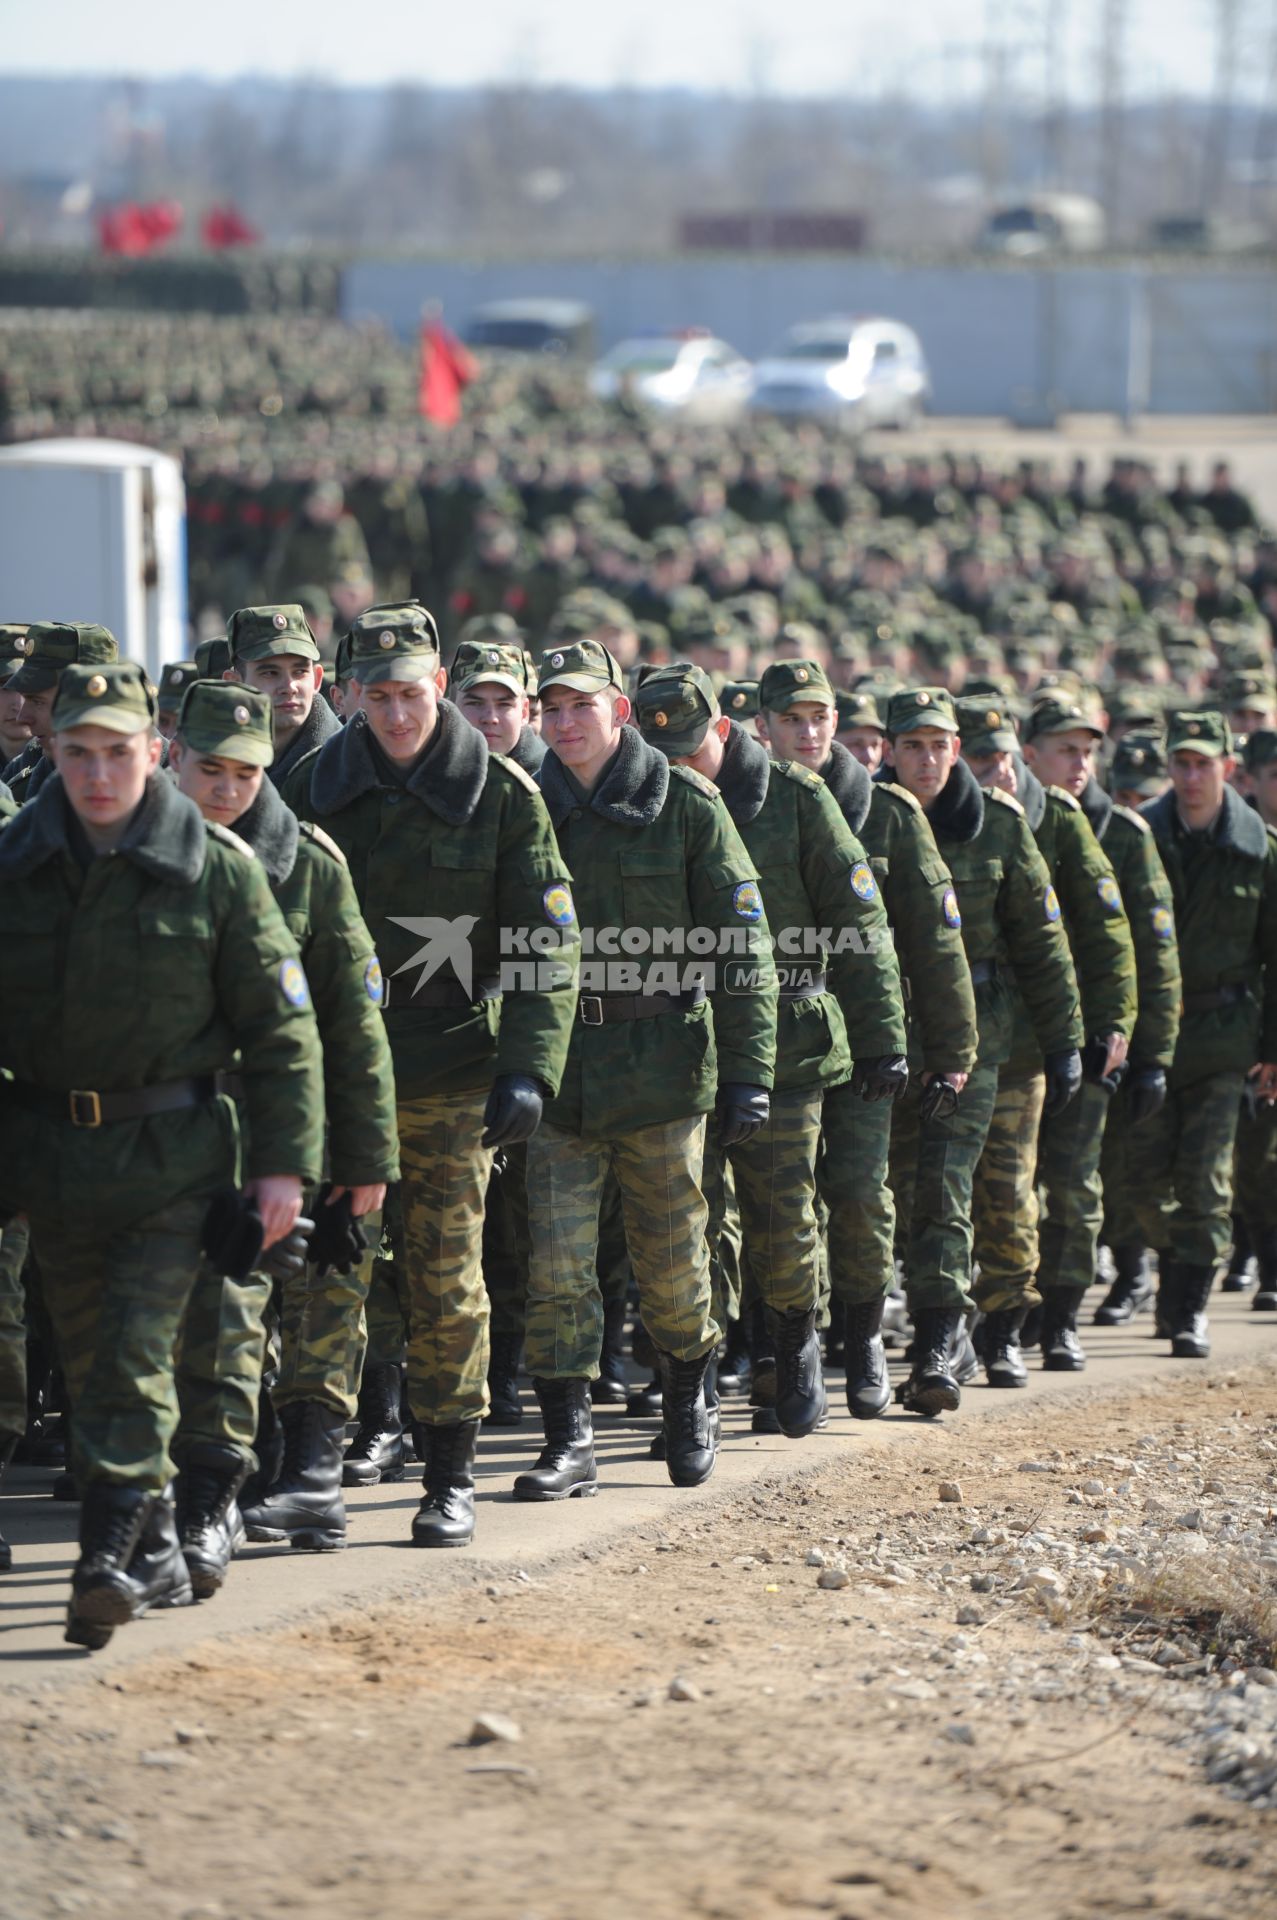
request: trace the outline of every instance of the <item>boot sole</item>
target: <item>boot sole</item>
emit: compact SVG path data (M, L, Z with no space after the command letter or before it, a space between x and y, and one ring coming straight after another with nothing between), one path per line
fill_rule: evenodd
M1063 1371L1079 1373L1085 1370L1086 1363L1084 1358L1080 1360L1072 1356L1055 1356L1048 1354L1043 1356L1042 1371Z
M75 1596L73 1603L76 1618L92 1627L115 1629L131 1622L136 1616L136 1598L124 1592L102 1587Z
M291 1532L281 1529L247 1526L247 1539L254 1544L286 1544L296 1551L323 1552L343 1550L347 1545L347 1535L316 1529L305 1529Z
M539 1488L520 1487L517 1482L513 1490L513 1500L523 1503L539 1503L562 1500L577 1497L591 1497L596 1495L600 1489L596 1480L576 1484L563 1490L555 1491Z
M471 1545L473 1541L473 1534L463 1539L427 1538L413 1532L410 1537L410 1546L419 1549L438 1549L463 1548Z
M886 1412L891 1403L891 1389L888 1383L881 1391L881 1397L873 1400L858 1397L853 1399L850 1393L847 1398L848 1412L853 1419L868 1420L877 1418Z
M380 1484L390 1484L403 1480L405 1473L405 1466L387 1469L373 1469L369 1474L361 1475L355 1470L343 1465L341 1483L342 1487L368 1487Z
M1209 1358L1209 1346L1202 1345L1196 1342L1187 1341L1181 1338L1172 1338L1171 1349L1171 1356L1177 1358L1184 1358L1202 1360Z
M113 1635L113 1627L94 1625L69 1612L64 1631L64 1643L91 1651L102 1650L108 1645Z
M989 1387L995 1389L1022 1389L1027 1387L1028 1383L1027 1373L1015 1375L990 1370L986 1372L986 1382Z
M918 1413L927 1418L933 1418L944 1412L956 1411L960 1407L961 1399L960 1388L937 1385L930 1387L922 1387L911 1392L902 1402L906 1411Z

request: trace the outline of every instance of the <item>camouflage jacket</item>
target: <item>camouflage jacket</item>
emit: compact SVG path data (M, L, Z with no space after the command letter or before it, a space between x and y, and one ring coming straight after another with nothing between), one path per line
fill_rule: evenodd
M1141 815L1117 804L1092 777L1079 801L1102 847L1112 863L1129 922L1136 963L1138 1011L1129 1053L1133 1065L1171 1067L1180 1021L1181 978L1171 890L1151 829Z

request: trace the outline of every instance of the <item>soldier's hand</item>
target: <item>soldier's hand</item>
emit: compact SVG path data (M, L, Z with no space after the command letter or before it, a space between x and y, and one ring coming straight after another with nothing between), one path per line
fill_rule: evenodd
M386 1193L386 1183L349 1187L339 1185L332 1187L324 1204L331 1205L348 1195L350 1200L350 1213L353 1218L360 1218L369 1213L380 1210L384 1205Z
M767 1090L743 1084L719 1083L716 1099L717 1138L720 1146L726 1148L744 1143L766 1124L770 1116L770 1099Z
M291 1279L303 1272L307 1262L309 1239L316 1223L300 1213L291 1230L265 1252L261 1262L261 1270L272 1278L283 1281Z
M484 1112L484 1132L480 1141L484 1147L495 1148L517 1144L530 1138L540 1123L543 1106L543 1094L540 1083L530 1076L516 1073L497 1076L490 1090Z
M904 1056L885 1056L858 1060L854 1063L851 1083L852 1089L868 1102L891 1101L901 1096L907 1088L909 1077L907 1061Z
M1080 1052L1075 1048L1065 1051L1047 1055L1045 1060L1046 1093L1043 1111L1045 1117L1052 1117L1061 1112L1077 1094L1082 1084L1082 1064Z
M1125 1074L1127 1043L1125 1037L1115 1034L1095 1035L1087 1041L1082 1050L1083 1076L1088 1083L1102 1087L1109 1093L1115 1092Z
M1261 1062L1249 1071L1248 1078L1253 1082L1257 1098L1271 1101L1277 1098L1277 1063L1267 1063Z
M1167 1096L1166 1074L1161 1068L1132 1065L1128 1082L1130 1119L1134 1126L1156 1114L1164 1104Z
M264 1176L248 1182L245 1191L255 1204L261 1219L263 1231L263 1250L267 1250L291 1231L301 1212L302 1182L297 1175Z

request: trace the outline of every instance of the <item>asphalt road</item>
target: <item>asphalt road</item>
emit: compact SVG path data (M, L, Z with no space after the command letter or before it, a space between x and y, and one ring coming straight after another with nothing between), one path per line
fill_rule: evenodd
M213 1602L150 1618L117 1634L109 1648L92 1656L62 1645L62 1625L78 1509L48 1499L49 1472L31 1468L11 1469L0 1504L0 1526L14 1548L15 1566L0 1578L0 1690L91 1671L96 1675L148 1654L192 1651L212 1636L270 1628L315 1606L335 1608L510 1574L560 1554L588 1549L618 1533L660 1522L688 1503L816 1463L831 1450L870 1457L882 1449L926 1450L934 1426L894 1411L875 1423L852 1423L841 1403L841 1375L832 1376L830 1428L800 1443L750 1434L748 1408L739 1400L725 1402L725 1441L714 1477L704 1490L673 1490L662 1467L645 1457L655 1425L603 1410L595 1420L601 1487L597 1498L540 1505L514 1504L510 1482L537 1451L539 1427L532 1404L522 1430L484 1435L480 1445L477 1541L472 1548L454 1552L413 1552L406 1543L419 1492L414 1468L403 1482L349 1494L350 1538L348 1550L318 1557L270 1547L248 1547L235 1562L228 1584ZM1204 1372L1200 1363L1171 1361L1147 1314L1130 1327L1085 1330L1088 1369L1081 1375L1041 1373L1035 1356L1027 1393L996 1392L973 1383L958 1414L945 1417L942 1426L987 1424L1002 1449L1014 1446L1018 1412L1046 1395L1085 1398L1141 1380ZM1277 1315L1255 1315L1248 1296L1216 1296L1212 1309L1213 1371L1225 1376L1229 1365L1277 1353Z

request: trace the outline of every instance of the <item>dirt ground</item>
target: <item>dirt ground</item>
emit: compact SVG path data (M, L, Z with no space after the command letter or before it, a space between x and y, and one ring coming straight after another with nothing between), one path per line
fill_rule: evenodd
M1277 1697L1267 1634L1277 1621L1277 1385L1270 1368L1227 1367L1026 1407L995 1422L924 1430L925 1445L845 1453L698 1498L672 1519L633 1528L527 1571L464 1572L440 1593L327 1615L76 1678L29 1682L0 1696L0 1913L8 1920L75 1912L100 1920L237 1920L466 1914L470 1920L630 1920L635 1912L729 1920L1033 1915L1050 1920L1152 1912L1192 1920L1272 1916L1277 1875ZM521 1737L469 1744L477 1716L512 1719ZM1226 1595L1224 1618L1202 1602L1201 1582Z

